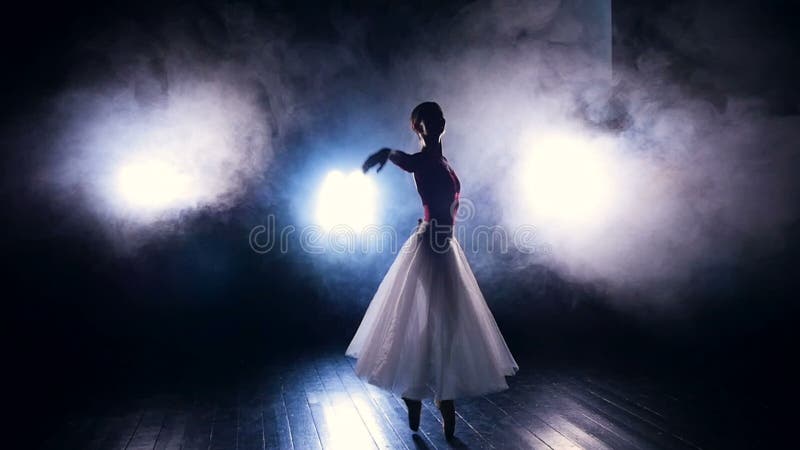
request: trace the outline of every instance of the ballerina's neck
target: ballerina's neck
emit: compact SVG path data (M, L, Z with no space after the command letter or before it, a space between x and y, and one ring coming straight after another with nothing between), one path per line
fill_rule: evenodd
M442 155L442 146L441 142L433 142L429 143L425 143L421 150L422 152L426 152L430 154L438 155Z

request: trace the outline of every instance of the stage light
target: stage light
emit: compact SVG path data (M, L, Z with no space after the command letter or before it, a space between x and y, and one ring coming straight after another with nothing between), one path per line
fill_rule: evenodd
M168 208L176 204L186 201L191 193L191 178L174 167L162 161L154 160L124 164L117 172L116 185L118 193L129 208L141 211L156 211Z
M207 212L227 209L234 205L237 198L245 193L247 184L262 177L272 157L266 123L259 104L246 93L219 83L195 84L183 83L170 88L169 93L152 103L140 102L123 92L113 98L102 96L79 112L63 138L66 148L51 169L50 179L59 190L74 189L82 194L83 206L111 224L114 231L135 232L157 224L166 225L183 219L192 211L202 209ZM151 230L170 231L180 228L169 225Z
M333 170L327 174L319 190L316 207L316 218L317 224L327 231L338 226L346 226L357 232L362 231L364 227L375 222L376 216L377 189L372 179L371 179L358 170L345 174L337 170Z
M615 185L609 151L610 141L604 139L565 133L552 133L525 140L525 158L522 162L519 180L527 212L532 215L532 220L540 223L544 221L552 225L573 226L591 225L602 221L614 203Z

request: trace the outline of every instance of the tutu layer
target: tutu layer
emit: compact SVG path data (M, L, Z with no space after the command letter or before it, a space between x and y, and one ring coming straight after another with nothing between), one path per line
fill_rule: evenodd
M407 398L418 399L433 397L438 400L474 396L508 389L505 376L514 375L519 369L503 338L479 288L462 249L454 238L446 238L442 246L431 246L431 227L424 221L406 242L378 288L345 354L357 358L355 372L368 382Z

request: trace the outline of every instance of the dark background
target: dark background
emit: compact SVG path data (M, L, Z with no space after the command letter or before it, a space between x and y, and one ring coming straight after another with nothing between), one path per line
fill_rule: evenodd
M51 99L80 80L92 80L92 54L83 50L84 43L124 23L158 31L178 19L217 20L216 4L172 2L114 2L42 5L27 3L4 15L3 41L3 216L2 245L7 289L4 298L10 354L5 372L13 374L13 390L21 401L20 416L44 413L56 419L71 399L90 399L105 389L174 382L192 371L238 372L277 356L320 344L345 347L390 259L342 269L340 275L328 273L337 266L321 265L302 253L256 255L246 244L248 229L271 213L284 213L292 208L288 193L296 170L274 172L265 183L281 194L264 199L258 184L250 186L241 201L223 213L210 208L184 216L181 233L151 236L132 253L112 249L103 224L50 199L29 175L46 159L47 148L31 144L47 137L52 123L42 120ZM648 306L649 289L627 295L639 306L619 309L603 285L569 280L547 266L529 266L500 278L475 272L513 353L541 356L541 361L613 360L650 363L655 367L702 366L731 376L785 379L797 336L798 222L796 216L780 224L780 243L766 252L745 250L733 258L697 266L674 296L676 304L692 306L664 309ZM798 115L797 8L790 2L713 2L703 10L725 10L717 17L697 16L694 2L613 2L613 60L615 67L630 67L643 52L656 48L675 57L667 76L680 82L690 94L721 103L731 93L763 99L771 116L789 117ZM293 24L289 44L338 39L331 14L363 18L370 70L380 70L387 53L406 51L407 38L432 24L444 26L448 17L464 6L458 3L402 2L364 6L267 2L251 5L253 14L279 18L281 24ZM695 52L663 33L663 20L676 21L688 33L708 25L736 28L731 41L718 53ZM282 130L279 156L285 167L302 168L307 154L290 150L304 142L304 129ZM357 306L343 306L331 300L336 290L356 299ZM709 76L703 80L692 76L699 67Z

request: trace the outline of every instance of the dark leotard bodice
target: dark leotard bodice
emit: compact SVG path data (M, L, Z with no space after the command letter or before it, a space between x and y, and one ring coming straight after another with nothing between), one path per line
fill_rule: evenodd
M393 161L404 170L413 173L417 189L422 201L426 220L441 225L453 225L459 202L460 188L460 182L455 172L444 157L440 154L424 151L410 155L397 151L392 157Z

